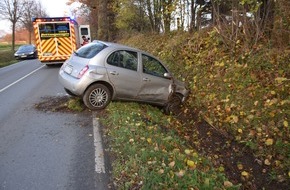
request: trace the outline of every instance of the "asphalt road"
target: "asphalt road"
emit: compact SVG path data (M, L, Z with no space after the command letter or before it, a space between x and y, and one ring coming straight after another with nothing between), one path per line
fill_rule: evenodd
M96 140L97 132L93 121L94 117L90 114L74 114L66 113L46 112L35 109L35 105L42 101L44 97L56 97L67 95L58 81L58 73L59 67L48 67L43 65L37 60L25 60L13 65L0 69L0 190L63 190L67 189L72 190L108 189L108 178L107 166L104 170L97 169L97 159L99 155L104 154L99 152L100 139Z

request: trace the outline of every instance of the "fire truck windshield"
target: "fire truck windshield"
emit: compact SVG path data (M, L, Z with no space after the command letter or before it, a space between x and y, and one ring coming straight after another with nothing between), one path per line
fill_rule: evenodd
M70 28L69 23L40 23L39 25L39 29L40 37L41 39L52 38L57 37L55 38L62 37L70 37Z

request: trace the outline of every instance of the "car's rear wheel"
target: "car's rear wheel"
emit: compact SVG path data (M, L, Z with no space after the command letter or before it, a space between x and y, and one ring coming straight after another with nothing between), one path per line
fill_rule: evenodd
M164 108L165 115L166 114L170 115L168 114L178 115L181 111L182 98L181 96L177 94L173 94L170 99L170 100Z
M110 91L105 85L101 84L93 84L86 90L83 97L83 101L84 103L89 109L94 110L98 110L103 109L110 103L111 99L111 93Z

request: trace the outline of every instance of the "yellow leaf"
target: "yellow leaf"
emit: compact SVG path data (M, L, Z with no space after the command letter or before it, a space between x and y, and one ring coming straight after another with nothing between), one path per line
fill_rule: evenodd
M217 169L221 172L224 172L225 170L226 169L222 166L221 166Z
M270 161L267 159L265 159L264 164L268 166L271 165Z
M225 122L236 123L237 123L239 119L238 118L238 117L234 115L230 115L232 116L228 116L225 121Z
M270 138L266 140L265 144L268 146L269 146L273 145L273 139Z
M198 158L198 153L194 152L192 155L193 157Z
M281 161L277 160L276 159L275 164L278 168L281 164Z
M250 120L252 120L254 117L254 115L251 114L246 117Z
M243 111L240 111L240 116L243 116L247 114Z
M233 184L229 181L225 181L224 184L225 187L228 188L233 186Z
M175 173L177 177L183 177L185 173L185 170L180 170L180 171Z
M188 156L191 152L191 150L187 149L185 151L186 156L187 154Z
M169 163L169 167L172 167L170 168L174 167L175 163L175 161L173 161Z
M243 130L239 128L238 131L239 133L243 133Z
M249 173L245 171L244 170L241 174L242 176L248 178L249 177Z
M159 174L163 174L164 172L163 168L162 170L161 168L158 172Z
M159 151L159 148L157 144L154 148L155 151Z
M147 141L150 145L152 142L151 138L147 138Z
M238 118L237 116L233 115L232 117L233 123L237 123L239 119Z
M237 164L238 169L241 170L243 169L243 165L239 163L240 164Z
M288 126L288 121L285 120L283 123L284 127L288 127L289 125Z
M196 166L195 162L191 160L187 160L187 164L191 169L195 169L196 167Z
M276 80L275 81L279 84L289 79L282 77L278 77L274 79Z

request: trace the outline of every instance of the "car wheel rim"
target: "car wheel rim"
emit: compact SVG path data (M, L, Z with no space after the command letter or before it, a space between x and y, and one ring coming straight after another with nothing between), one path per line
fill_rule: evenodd
M90 104L94 107L101 107L105 105L108 99L108 95L106 91L104 89L98 88L96 89L95 89L90 93L89 100Z

